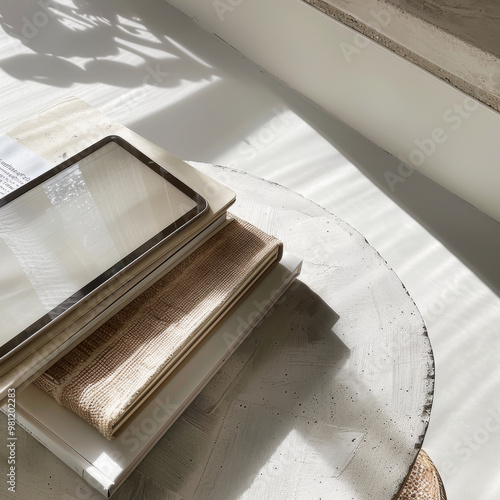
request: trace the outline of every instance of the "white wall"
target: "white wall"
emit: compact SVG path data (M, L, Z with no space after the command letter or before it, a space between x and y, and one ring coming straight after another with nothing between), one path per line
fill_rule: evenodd
M387 186L396 188L415 168L500 222L500 200L497 192L500 181L500 115L414 65L299 0L167 0L172 4L274 75L317 103L387 151L406 162L411 168L401 164L399 174L387 173Z

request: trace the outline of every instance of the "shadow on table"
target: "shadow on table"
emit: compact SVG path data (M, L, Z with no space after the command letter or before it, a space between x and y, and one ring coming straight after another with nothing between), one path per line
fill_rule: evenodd
M296 498L306 498L309 490L328 498L334 487L345 477L354 492L364 479L348 472L349 466L364 438L367 420L376 407L363 407L356 399L361 388L346 378L346 364L350 357L350 351L334 332L333 328L339 317L322 299L298 280L271 313L250 335L139 466L139 470L173 491L187 498L239 498L244 494ZM387 460L394 458L390 452L391 428L386 426L373 432L381 437L381 448L387 447ZM384 465L373 464L383 470Z

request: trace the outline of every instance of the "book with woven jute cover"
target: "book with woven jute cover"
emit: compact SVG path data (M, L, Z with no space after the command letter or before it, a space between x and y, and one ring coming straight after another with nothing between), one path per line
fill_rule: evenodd
M235 201L235 192L125 127L111 120L100 112L77 98L70 98L46 110L7 132L6 136L51 166L55 165L108 136L119 136L204 198L208 204L208 209L191 223L123 269L112 279L108 280L39 330L37 334L22 342L0 362L0 400L5 400L9 388L23 389L53 363L75 346L118 310L117 304L121 306L130 301L145 282L144 276L156 279L166 272L165 264L171 259L177 263L177 256L183 255L187 245L191 245L203 232L208 233L215 229L214 224L225 218L226 210ZM47 272L47 262L42 258L30 263L30 272L37 277ZM12 288L8 284L0 290L0 295L9 296ZM62 276L56 274L56 281ZM38 288L45 293L43 286ZM73 258L68 261L77 263ZM16 165L21 170L23 165Z
M112 439L122 421L126 420L189 354L227 313L237 304L256 281L281 258L282 243L240 219L233 219L230 223L213 236L178 265L62 358L36 380L35 384L96 428L108 439Z

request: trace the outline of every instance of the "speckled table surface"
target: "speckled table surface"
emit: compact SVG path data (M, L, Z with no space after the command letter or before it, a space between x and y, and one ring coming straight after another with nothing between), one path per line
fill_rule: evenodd
M248 174L205 164L194 165L236 190L237 202L231 211L283 240L286 249L304 258L301 277L233 355L114 495L115 499L297 498L374 499L383 500L395 497L420 448L427 428L434 385L433 356L422 318L399 278L357 231L316 204L291 191ZM19 465L17 498L101 498L77 476L19 428L18 454L25 458Z
M1 128L3 133L66 98L77 96L113 119L181 158L231 166L291 188L334 213L360 231L398 274L417 304L428 328L436 363L435 394L431 421L423 444L443 478L450 500L500 499L499 462L500 434L496 419L500 417L498 396L500 385L500 275L499 271L500 235L498 224L416 171L391 193L384 176L398 172L400 162L327 112L283 84L162 0L96 2L59 0L53 4L70 5L70 12L47 14L48 23L32 38L23 37L23 27L35 19L39 22L46 11L36 2L16 0L1 8L0 45ZM23 469L19 484L29 480L39 485L40 494L34 498L60 500L65 496L89 500L93 495L73 472L27 435L18 451ZM160 455L150 454L116 498L137 498L145 490L152 499L180 498L166 491L172 475L188 470L182 461L177 472L173 463L163 477L153 460ZM389 11L390 4L381 0L350 0L349 4L362 6L373 22L379 4ZM220 24L230 26L232 14L244 13L254 2L244 2ZM172 434L162 447L183 448L183 443ZM488 72L490 67L475 57L474 62ZM331 308L342 314L334 296ZM413 115L406 114L403 123L413 122ZM429 50L434 47L427 36L424 41ZM198 424L191 419L177 427ZM311 54L299 53L297 63ZM18 492L15 498L33 499ZM415 31L405 30L408 39ZM395 15L387 29L396 24ZM0 414L0 428L6 423Z

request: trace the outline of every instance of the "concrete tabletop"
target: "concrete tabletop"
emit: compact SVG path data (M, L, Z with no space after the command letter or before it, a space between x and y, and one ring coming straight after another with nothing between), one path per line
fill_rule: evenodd
M319 498L385 500L396 496L421 447L429 420L434 388L434 360L424 321L402 282L364 237L336 216L289 189L236 170L196 163L193 165L235 190L238 198L231 212L283 240L285 249L304 259L299 279L229 359L114 495L115 500L135 498L224 499L249 498L294 499ZM17 429L18 464L16 498L101 498L91 488L21 428Z
M0 113L4 132L67 97L76 96L180 158L230 166L284 185L331 211L364 235L396 272L416 302L427 327L436 362L436 381L431 420L423 445L442 476L449 498L495 500L500 497L498 476L500 439L498 392L500 381L500 275L498 263L500 236L497 223L416 171L391 190L385 176L398 174L399 161L333 116L279 81L164 1L112 2L112 8L97 2L59 0L49 9L37 2L19 1L6 3L0 18ZM62 499L63 486L70 477L73 498L92 498L69 469L54 471L56 460L48 451L35 452L36 444L32 439L19 455L32 476L52 499ZM138 471L138 483L149 484L150 498L171 498L148 475ZM414 117L408 113L403 120L411 123ZM332 302L331 308L341 315L338 305ZM241 2L242 11L254 2ZM222 24L230 24L233 11ZM378 120L369 125L380 128Z

